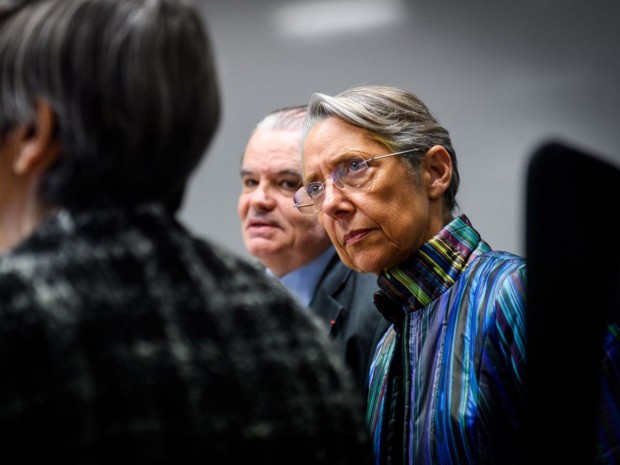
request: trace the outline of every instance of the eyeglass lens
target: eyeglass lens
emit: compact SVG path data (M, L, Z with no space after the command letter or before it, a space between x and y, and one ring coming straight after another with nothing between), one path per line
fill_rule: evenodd
M384 158L402 155L418 151L420 150L407 150L383 155L381 155L367 159L360 157L354 157L339 163L331 173L329 178L324 182L313 182L301 187L294 195L294 205L301 213L312 213L317 212L321 209L323 201L326 183L330 180L339 188L360 188L369 178L369 163Z
M366 160L360 157L354 157L338 164L330 175L331 181L340 188L358 188L367 180L368 172L368 164ZM329 179L324 182L314 182L300 188L296 193L294 197L295 206L300 209L316 211L320 210L326 186Z

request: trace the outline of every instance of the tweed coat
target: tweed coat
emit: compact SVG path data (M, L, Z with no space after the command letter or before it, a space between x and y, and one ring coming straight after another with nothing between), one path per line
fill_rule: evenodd
M126 462L139 464L174 463L240 463L250 460L273 464L369 464L372 460L366 431L350 377L317 322L300 310L287 292L246 262L218 246L195 237L161 208L151 205L138 208L73 212L59 210L18 246L0 255L0 444L4 456L20 455L20 463L100 464Z

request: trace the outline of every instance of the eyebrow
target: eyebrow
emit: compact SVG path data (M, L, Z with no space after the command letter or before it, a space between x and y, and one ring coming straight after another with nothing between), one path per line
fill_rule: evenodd
M289 176L293 176L301 179L302 176L300 171L289 169L285 169L276 172L275 175L279 175L280 176L284 175ZM253 175L255 171L245 169L241 169L240 172L241 177L246 176Z
M334 170L336 166L347 160L354 158L360 158L367 159L375 157L367 152L357 151L352 151L350 152L344 152L337 155L329 162L330 170ZM306 176L302 178L303 185L313 182L325 182L324 180L320 180L315 175L311 176Z
M297 170L292 170L288 169L277 172L277 174L282 175L291 175L296 177L301 178L301 172Z

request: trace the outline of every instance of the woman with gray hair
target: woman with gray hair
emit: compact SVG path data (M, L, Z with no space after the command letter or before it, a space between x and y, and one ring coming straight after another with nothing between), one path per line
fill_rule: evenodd
M202 158L220 119L220 104L213 53L199 10L188 0L0 0L0 434L3 456L19 464L191 464L195 463L342 464L371 464L372 453L353 381L323 331L280 286L231 253L192 234L175 218L188 178Z
M520 463L524 445L525 292L526 260L509 252L495 251L483 240L465 214L456 215L459 180L456 156L447 130L441 126L418 97L402 89L378 86L352 88L334 97L315 93L310 100L303 142L303 187L295 194L295 205L303 213L316 214L328 233L342 260L353 270L376 273L380 290L373 296L376 307L392 325L377 347L370 371L367 421L373 437L377 464L503 465Z

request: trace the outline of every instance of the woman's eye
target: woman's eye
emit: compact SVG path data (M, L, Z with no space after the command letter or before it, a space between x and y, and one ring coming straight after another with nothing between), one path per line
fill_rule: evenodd
M348 172L356 173L360 171L365 169L367 165L363 159L354 159L348 162Z
M313 199L320 195L322 191L323 186L319 183L313 183L307 186L307 192L309 196L309 197Z

